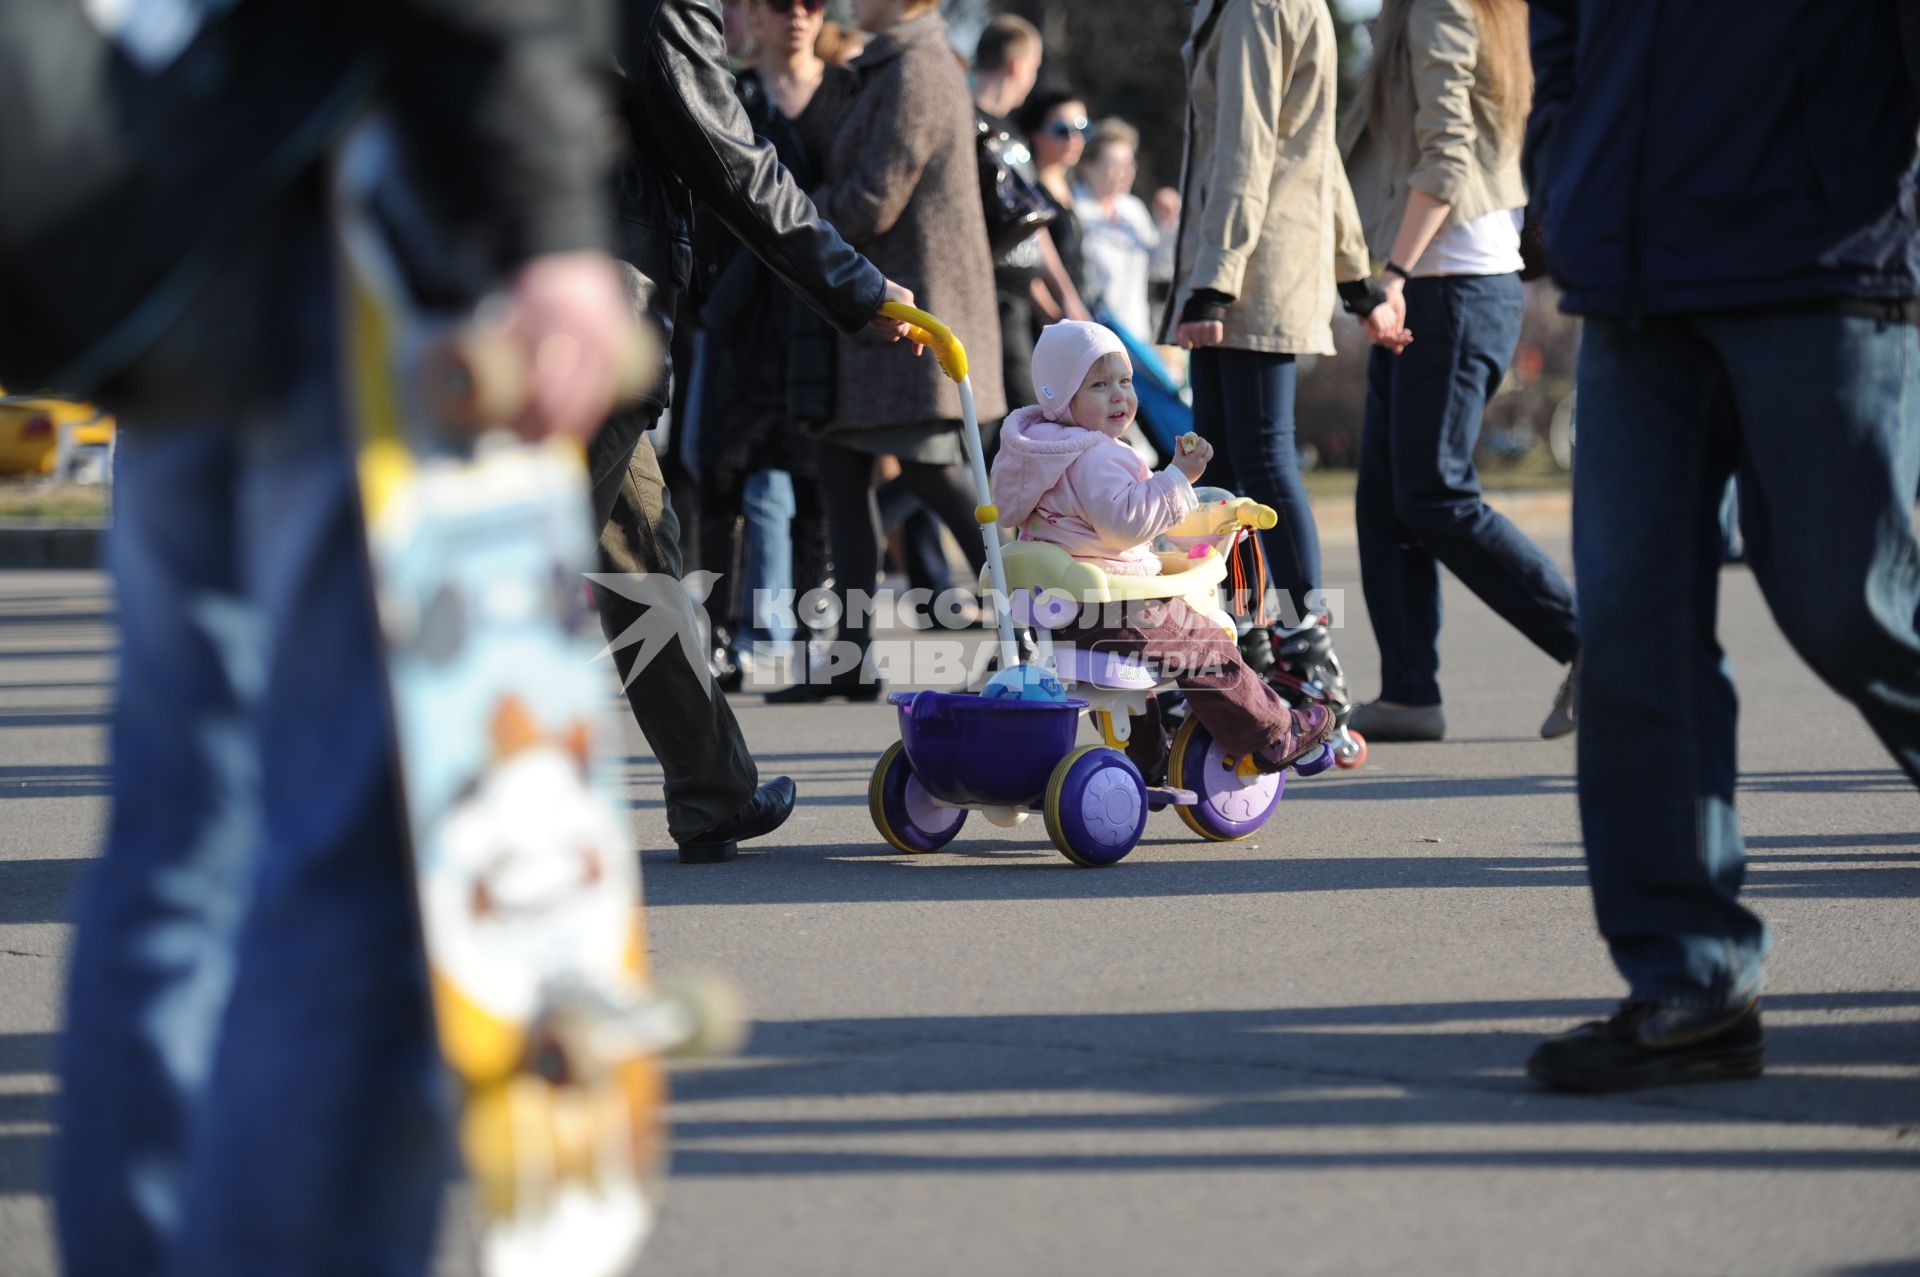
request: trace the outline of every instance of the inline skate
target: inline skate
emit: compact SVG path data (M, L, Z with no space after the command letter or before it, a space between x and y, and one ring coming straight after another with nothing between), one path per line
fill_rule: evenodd
M1326 705L1334 712L1336 725L1331 740L1336 765L1344 769L1358 768L1367 758L1366 739L1347 727L1354 706L1324 618L1314 617L1296 631L1276 631L1261 627L1248 630L1239 639L1242 655L1252 669L1263 675L1288 702L1297 708L1316 703Z

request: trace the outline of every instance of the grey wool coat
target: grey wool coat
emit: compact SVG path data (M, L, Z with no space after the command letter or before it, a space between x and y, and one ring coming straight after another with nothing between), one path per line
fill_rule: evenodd
M902 23L875 39L852 65L861 82L829 152L826 184L813 195L820 213L890 279L913 291L916 304L946 322L967 349L978 415L985 422L1005 413L992 263L979 187L973 105L964 77L948 45L946 25L936 10ZM917 360L905 344L891 345L865 331L838 342L836 414L827 434L836 442L859 448L859 433L960 419L959 389L941 373L931 353Z

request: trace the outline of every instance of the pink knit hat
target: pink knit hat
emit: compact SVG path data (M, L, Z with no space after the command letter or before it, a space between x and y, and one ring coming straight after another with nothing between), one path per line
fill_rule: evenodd
M1070 420L1070 402L1080 389L1088 371L1097 360L1106 354L1118 354L1127 359L1125 348L1119 337L1108 328L1092 322L1064 320L1045 327L1034 348L1032 359L1033 376L1040 399L1039 407L1048 419L1063 423Z

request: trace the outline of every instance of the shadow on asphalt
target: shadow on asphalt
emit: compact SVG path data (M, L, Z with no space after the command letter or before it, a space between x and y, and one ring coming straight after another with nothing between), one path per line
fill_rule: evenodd
M11 1079L52 1073L56 1035L51 1033L0 1033L0 1082L8 1089L0 1095L0 1196L15 1196L43 1191L43 1168L51 1140L47 1135L22 1129L50 1122L50 1097L44 1094L19 1093Z
M1332 891L1538 887L1584 888L1588 879L1578 852L1543 857L1463 856L1454 854L1321 856L1288 854L1284 837L1265 833L1247 845L1250 857L1224 860L1233 850L1185 838L1145 840L1129 859L1105 871L1078 869L1056 854L1035 821L1032 838L975 837L973 824L939 854L908 856L881 847L788 849L743 854L720 885L704 865L682 871L671 854L648 855L646 885L650 907L714 903L862 903L1139 898ZM1817 899L1920 899L1920 848L1908 853L1771 852L1757 847L1749 861L1746 895ZM1204 857L1183 858L1180 852L1204 850ZM1870 837L1851 845L1873 845Z
M1611 1012L1611 1005L1577 1000L1444 1003L1118 1015L978 1016L762 1023L742 1064L676 1076L676 1099L702 1106L700 1117L676 1123L675 1175L1359 1168L1430 1166L1727 1170L1920 1170L1920 1151L1900 1146L1711 1148L1650 1147L1649 1128L1782 1122L1898 1128L1920 1122L1920 1091L1908 1078L1861 1075L1859 1068L1911 1067L1920 1050L1920 991L1779 995L1766 998L1770 1074L1754 1081L1658 1090L1604 1099L1550 1096L1521 1077L1519 1065L1542 1031ZM994 1094L1019 1095L1018 1111L940 1116L713 1116L717 1103L884 1097L883 1113L908 1097L966 1097L975 1107ZM1292 1131L1313 1138L1364 1127L1381 1135L1331 1151L1319 1137L1297 1150L1266 1148L1195 1152L1086 1150L1086 1136L1224 1131ZM907 1135L984 1136L1013 1133L1028 1148L1057 1134L1062 1150L1005 1153L957 1140L933 1152L837 1148L823 1141ZM1557 1127L1588 1128L1546 1147L1476 1131L1470 1149L1436 1149L1404 1136L1408 1129ZM1047 1112L1046 1095L1129 1093L1173 1103L1155 1110L1088 1111L1083 1101ZM1641 1131L1633 1147L1567 1147L1599 1123ZM701 1140L779 1140L772 1148L700 1147ZM1806 1014L1856 1012L1846 1020L1806 1023Z
M108 769L103 765L49 765L0 766L0 801L23 798L104 797L110 793Z

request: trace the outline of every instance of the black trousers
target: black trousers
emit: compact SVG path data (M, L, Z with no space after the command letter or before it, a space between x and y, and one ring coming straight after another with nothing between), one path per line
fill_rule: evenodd
M697 669L678 642L655 647L636 674L634 667L642 648L635 644L616 650L614 660L632 712L663 770L668 832L678 843L709 831L748 803L758 786L757 769L727 700L709 678L703 652ZM655 411L616 413L588 445L601 572L682 578L680 527L656 454L644 435L658 417ZM611 643L648 615L651 606L597 585L593 592L604 632Z

